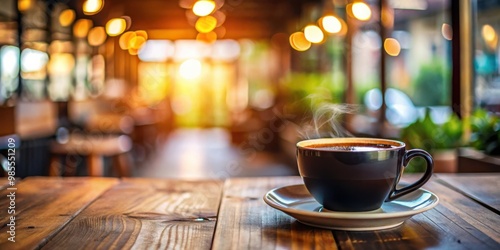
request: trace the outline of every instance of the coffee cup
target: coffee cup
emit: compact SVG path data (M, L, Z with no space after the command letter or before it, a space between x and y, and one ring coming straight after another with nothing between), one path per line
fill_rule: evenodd
M356 212L376 210L380 208L384 202L388 202L417 190L429 180L433 171L433 160L430 154L423 150L419 149L406 150L403 142L394 140L370 138L321 138L301 141L297 143L297 158L298 168L306 188L317 201L322 204L324 209L334 211ZM426 162L426 170L423 176L416 182L400 189L396 187L405 168L411 159L421 156Z

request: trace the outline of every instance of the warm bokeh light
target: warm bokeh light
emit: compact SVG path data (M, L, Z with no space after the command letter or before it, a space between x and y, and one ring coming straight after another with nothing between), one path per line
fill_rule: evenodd
M371 17L371 10L369 6L366 3L362 2L355 2L350 6L352 13L353 16L357 19L362 21L366 21L370 19Z
M217 21L215 17L211 16L203 16L205 17L200 17L196 22L195 27L198 32L203 33L207 33L213 30L217 25Z
M89 45L94 46L98 46L104 43L107 37L105 30L105 28L100 26L99 26L92 28L88 33L88 37L87 37Z
M400 44L396 39L392 38L386 38L384 42L384 48L387 54L391 56L398 56L401 50L401 48Z
M324 35L322 31L318 26L314 25L309 25L304 28L304 33L305 37L309 42L314 43L319 43L323 41L324 37Z
M93 23L91 20L87 19L81 19L77 21L73 27L73 33L75 37L80 38L85 38L93 25Z
M494 41L497 35L496 32L492 26L488 24L486 24L482 26L482 31L481 29L483 39L487 42L491 42Z
M136 33L132 31L129 31L124 33L120 36L119 43L120 48L124 50L128 50L129 49L129 45L132 38L136 37Z
M148 35L146 31L144 30L137 30L136 32L135 30L136 36L144 37L143 38L147 40L148 39Z
M76 15L74 10L70 9L66 9L62 11L59 16L59 22L61 26L65 27L70 25L74 20Z
M84 14L89 15L93 15L98 13L103 8L104 2L103 0L86 0L83 4L83 10Z
M121 18L113 18L106 23L106 33L110 36L117 36L121 34L125 31L126 26L126 22L125 19Z
M135 36L131 38L128 45L129 50L130 48L138 50L145 44L146 40L144 37L140 36Z
M200 61L196 59L188 59L181 64L179 68L179 72L182 77L186 79L194 79L200 76L201 74L202 66Z
M290 45L296 50L299 51L304 51L308 50L311 46L311 42L308 41L305 36L304 33L299 31L292 34L289 38Z
M447 40L452 40L453 34L451 25L447 24L448 23L443 23L442 26L441 30L442 32L442 36Z
M73 55L69 53L55 53L50 55L50 60L47 66L47 69L50 74L70 74L75 64L75 60Z
M494 51L497 49L498 41L498 35L495 30L491 25L487 24L486 24L482 26L481 33L486 45L487 46L489 50Z
M325 16L320 19L320 23L323 28L326 32L334 34L334 33L338 33L342 29L342 25L338 17L331 15L327 15L329 16Z
M129 48L128 51L130 55L138 55L139 50L134 48Z
M213 31L206 33L199 33L196 38L196 40L202 41L208 43L212 43L216 41L217 39L217 34Z
M33 3L33 0L18 0L18 10L21 12L23 12L31 8Z
M210 14L214 11L215 7L215 2L212 0L198 0L193 6L193 13L198 16L206 16Z

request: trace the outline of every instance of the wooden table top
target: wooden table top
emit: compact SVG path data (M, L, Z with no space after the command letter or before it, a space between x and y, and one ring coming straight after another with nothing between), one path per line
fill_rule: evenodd
M313 248L336 249L424 249L428 248L449 249L500 249L500 174L437 174L423 187L435 193L441 200L435 208L414 216L397 228L377 231L353 232L315 228L301 224L291 217L265 204L262 196L272 188L303 183L299 177L233 178L225 180L211 180L191 181L183 180L130 178L126 179L78 177L71 178L29 177L10 186L2 178L0 206L0 249L211 249L306 249ZM15 239L9 231L12 223L10 216L15 216ZM8 195L15 191L14 205ZM403 178L410 181L418 177L409 175ZM9 215L9 207L13 204L15 213Z

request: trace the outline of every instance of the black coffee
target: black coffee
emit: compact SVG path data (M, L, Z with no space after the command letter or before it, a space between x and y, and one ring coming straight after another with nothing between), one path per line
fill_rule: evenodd
M383 202L388 196L394 182L395 178L391 178L374 180L341 180L329 179L311 178L303 177L303 180L310 193L314 194L319 203L323 204L327 209L338 211L368 211L377 209L381 206ZM372 204L369 206L365 205L367 204Z
M377 151L381 149L386 149L395 148L394 146L386 144L356 144L348 143L350 144L345 143L347 144L320 144L308 146L307 147L321 150L330 151Z

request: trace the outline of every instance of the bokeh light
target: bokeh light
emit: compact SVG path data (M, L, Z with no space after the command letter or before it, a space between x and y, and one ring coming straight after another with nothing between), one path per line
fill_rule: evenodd
M337 33L342 30L342 25L338 17L331 15L327 15L329 16L325 16L320 19L320 23L322 27L326 32L334 34Z
M324 39L324 35L322 31L318 26L314 25L309 25L304 28L304 33L305 37L309 42L314 43L319 43L323 41Z
M47 65L47 69L50 74L70 74L73 69L75 64L75 60L73 55L69 53L54 53L50 55L50 60Z
M105 28L100 26L99 26L92 28L88 33L88 43L92 46L99 46L104 43L107 37L105 30Z
M128 51L130 55L138 55L139 51L138 49L133 48L129 48Z
M212 0L198 0L193 6L193 13L198 16L203 17L201 16L206 16L212 13L215 9L215 2Z
M217 40L217 36L216 32L212 31L211 32L205 33L199 33L196 38L196 40L203 41L203 42L212 43L216 41Z
M400 44L396 39L392 38L386 38L384 42L384 48L387 54L391 56L397 56L400 54L401 48Z
M104 5L104 1L102 0L86 0L83 4L83 10L84 14L88 15L92 15L96 14L100 11L101 11Z
M76 15L74 10L70 9L66 9L62 11L59 16L59 22L61 26L66 27L73 23L74 20Z
M491 25L487 24L485 24L484 26L483 24L481 31L483 39L487 42L491 42L494 41L497 35L494 29Z
M182 77L186 79L194 79L200 76L201 74L202 66L200 61L196 59L188 59L181 64L179 68L179 72Z
M129 45L132 38L136 37L136 33L132 31L127 31L120 36L119 43L120 48L124 50L128 50L129 49Z
M366 21L370 19L371 17L371 10L369 6L366 3L362 2L356 2L348 5L348 13L352 14L355 18L361 21Z
M23 12L31 8L32 6L32 0L18 0L18 10L21 12Z
M200 17L196 22L195 27L198 32L203 33L207 33L213 30L217 25L217 21L215 17L211 16L203 16L205 17Z
M294 33L289 37L289 41L292 48L298 51L304 51L308 50L311 46L311 42L308 41L305 36L304 33L299 31Z
M85 38L92 27L93 26L93 22L91 20L87 19L81 19L77 21L73 27L73 33L75 37L80 38Z
M481 33L484 40L487 48L492 51L496 51L497 50L498 42L498 35L494 28L490 25L488 24L486 24L482 26Z
M443 37L447 40L452 40L453 34L451 25L446 23L443 23L442 26L441 30L442 32Z
M146 40L144 37L135 35L137 36L132 37L129 42L128 46L129 50L130 48L138 50L145 44Z
M125 31L126 27L126 23L125 19L121 18L112 18L114 19L110 19L106 24L106 33L110 36L117 36L121 34Z
M136 36L138 36L142 37L146 40L148 39L148 35L146 31L144 30L139 30L135 31Z

